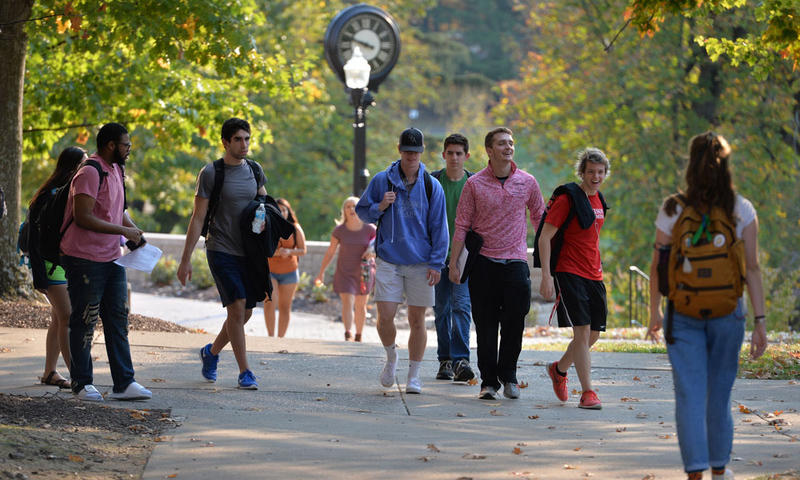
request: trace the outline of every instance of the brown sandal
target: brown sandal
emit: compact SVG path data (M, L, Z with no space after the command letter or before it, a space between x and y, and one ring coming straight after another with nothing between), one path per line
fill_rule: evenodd
M350 331L345 331L344 335L345 341L351 341L352 339L352 335Z
M42 384L47 385L60 387L58 388L62 389L67 389L71 388L69 381L64 378L53 379L54 375L62 376L55 370L49 373L46 377L40 379Z
M354 339L355 342L362 342L362 337L361 333L356 333Z

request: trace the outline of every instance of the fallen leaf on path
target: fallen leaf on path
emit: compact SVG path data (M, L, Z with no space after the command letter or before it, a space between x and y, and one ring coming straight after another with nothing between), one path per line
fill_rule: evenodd
M750 460L748 463L748 465L757 466L763 466L762 462L753 460Z
M620 400L623 402L638 402L640 401L639 398L633 397L622 397Z
M617 428L616 431L619 432L623 432L627 430L627 427L623 427L621 428Z
M475 378L468 380L467 384L472 386L477 385L478 382L476 378Z
M70 454L69 456L68 454L68 459L73 462L80 463L84 462L84 459L81 457L77 455Z
M635 381L641 381L641 380L638 376L634 376L633 379Z
M324 402L328 400L326 397L321 397L314 399L319 402Z
M661 435L657 438L662 439L669 439L673 437L669 434L665 434L667 435Z
M432 451L439 453L442 452L434 445L436 444L427 444L427 448Z
M476 459L474 460L481 459L486 459L486 455L468 453L462 456L462 458L467 459Z
M579 468L568 464L564 464L564 469L577 469Z
M577 447L572 450L576 451L580 451L582 447Z
M154 378L150 380L155 383L162 383L166 382L166 380L159 378Z
M179 475L177 473L175 473L173 474L169 475L165 478L175 478Z
M283 349L285 350L280 350L277 352L275 353L282 354L287 354L289 353L288 350Z
M466 415L464 413L458 412L454 415L457 417L466 417Z
M742 404L741 405L740 403L739 408L740 413L748 414L753 413L755 411Z
M523 453L523 450L518 447L515 447L512 451L513 454L518 455L519 455Z
M528 388L530 383L522 381L518 385L520 389Z
M433 457L421 456L423 457L419 457L418 459L424 462L427 462L433 460Z
M509 415L505 413L497 410L496 409L489 412L489 413L494 416L507 416Z
M533 420L540 418L539 415L531 415L526 418Z

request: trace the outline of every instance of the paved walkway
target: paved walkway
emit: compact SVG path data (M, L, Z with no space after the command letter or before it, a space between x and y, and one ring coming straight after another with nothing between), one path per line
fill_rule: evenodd
M528 384L519 400L478 401L478 387L435 380L435 349L429 346L422 369L423 394L404 394L407 352L402 350L397 386L385 390L377 380L385 353L378 343L359 344L340 342L341 324L334 324L336 341L248 336L248 359L259 380L259 391L236 390L237 369L231 350L222 351L217 384L206 384L200 376L199 348L213 340L213 334L176 334L132 332L130 338L138 381L152 390L155 398L136 407L169 408L181 426L168 432L169 441L158 444L142 478L214 479L223 478L252 479L501 479L510 478L563 479L683 479L673 417L673 395L669 367L665 355L594 353L593 379L604 407L600 412L577 409L577 394L563 404L555 399L543 365L558 358L559 352L523 351L518 378ZM759 412L761 416L733 411L736 430L732 467L738 480L782 472L800 466L800 444L792 439L798 427L786 425L780 430L767 424L766 412L782 411L778 418L793 425L800 425L800 386L784 381L738 380L732 398ZM44 330L0 329L0 393L39 395L56 392L56 388L37 385L44 351ZM111 389L102 336L94 348L96 386L102 393ZM298 314L292 318L297 331L322 332L329 321ZM178 316L162 304L158 316L176 321ZM134 310L144 314L145 302L134 297ZM189 317L189 306L176 303L176 312ZM107 401L108 406L132 406L122 402ZM211 313L208 303L196 308ZM435 345L435 334L429 336L429 345Z

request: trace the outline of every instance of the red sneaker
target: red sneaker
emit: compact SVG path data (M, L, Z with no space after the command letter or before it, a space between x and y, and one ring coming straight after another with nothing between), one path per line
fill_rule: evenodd
M567 385L568 381L566 376L561 376L556 370L557 362L548 363L548 373L552 381L555 394L560 401L568 401L568 390Z
M579 404L579 408L590 409L595 409L597 410L602 409L602 404L593 390L588 390L583 392Z

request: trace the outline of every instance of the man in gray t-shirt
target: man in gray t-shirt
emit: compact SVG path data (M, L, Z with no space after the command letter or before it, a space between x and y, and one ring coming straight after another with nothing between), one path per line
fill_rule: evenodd
M238 118L231 118L222 125L222 143L226 153L223 158L224 170L224 180L218 205L209 225L206 246L209 266L214 277L223 305L227 310L227 318L214 342L202 348L200 354L203 363L202 374L206 381L215 383L220 351L230 342L239 368L238 388L257 390L257 382L247 362L244 326L251 316L256 303L254 283L249 277L240 230L240 217L246 206L258 195L266 195L264 174L259 165L246 159L250 141L250 124ZM213 163L203 168L198 176L194 204L194 210L190 221L183 252L177 275L183 286L192 276L191 255L201 234L215 180L215 172Z

